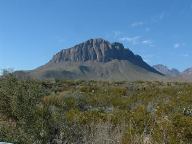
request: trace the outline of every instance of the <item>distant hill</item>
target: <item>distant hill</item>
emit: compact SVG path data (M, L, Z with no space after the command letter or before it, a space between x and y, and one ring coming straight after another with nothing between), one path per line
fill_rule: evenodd
M153 68L154 68L158 71L165 75L167 80L176 81L183 81L188 82L186 81L191 82L192 80L192 66L191 68L187 68L187 69L181 72L179 70L172 68L173 69L169 69L167 66L160 64L156 65L154 65Z
M183 71L180 76L180 77L178 78L183 79L187 81L192 81L192 67L190 68L189 68Z
M192 76L192 67L190 68L189 68L182 72L182 75L191 76Z
M180 71L174 68L170 69L166 66L161 64L156 64L158 65L154 65L153 68L154 68L161 73L167 76L175 77L180 75Z
M61 79L72 79L95 80L156 80L160 79L164 77L162 73L158 71L143 61L142 57L133 53L130 49L124 48L123 44L117 42L111 43L103 39L99 38L100 39L91 39L74 46L74 47L62 50L53 56L53 58L46 64L36 69L29 72L17 72L17 76L22 77L22 76L27 77L41 79L54 79L52 78Z

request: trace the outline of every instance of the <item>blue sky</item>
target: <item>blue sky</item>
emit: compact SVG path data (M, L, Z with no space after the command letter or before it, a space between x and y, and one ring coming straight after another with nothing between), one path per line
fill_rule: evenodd
M145 61L152 65L157 64L164 64L171 68L176 68L183 71L185 68L192 67L192 0L0 0L0 69L7 68L12 68L16 70L22 69L26 70L35 68L49 61L55 53L64 48L70 47L78 43L91 38L96 38L100 37L108 40L112 42L116 41L121 42L135 53L141 55Z

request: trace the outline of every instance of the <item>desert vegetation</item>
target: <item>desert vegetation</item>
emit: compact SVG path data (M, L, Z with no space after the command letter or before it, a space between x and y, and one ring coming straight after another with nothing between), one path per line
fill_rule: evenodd
M192 84L190 83L147 81L125 82L86 81L70 81L54 80L48 81L26 80L18 80L13 76L8 74L0 79L0 141L4 141L21 144L68 144L80 144L82 143L89 144L173 144L192 143Z

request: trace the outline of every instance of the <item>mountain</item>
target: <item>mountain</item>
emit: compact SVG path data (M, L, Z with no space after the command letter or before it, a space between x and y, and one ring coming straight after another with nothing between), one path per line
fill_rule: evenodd
M191 76L192 74L192 67L190 68L189 68L182 72L182 75L187 75Z
M175 68L169 69L167 66L160 64L156 65L154 65L153 68L154 68L158 71L165 75L166 77L167 75L167 80L170 81L183 81L188 82L186 81L191 82L192 80L192 67L187 69L182 72L178 71L180 70L174 69Z
M180 75L180 71L174 68L170 69L166 66L161 64L157 64L159 65L154 65L153 68L154 68L161 73L167 76L175 77Z
M103 39L99 38L97 39L91 39L74 46L70 48L61 50L61 51L54 55L52 59L46 64L36 69L26 73L24 73L25 77L28 77L40 79L50 79L54 78L59 79L72 79L95 80L157 80L163 78L163 74L158 71L143 61L142 57L133 53L130 49L124 47L123 44L117 42L111 43ZM22 75L19 71L18 74Z
M180 79L183 79L187 81L192 81L192 67L190 68L189 68L183 71L180 76Z

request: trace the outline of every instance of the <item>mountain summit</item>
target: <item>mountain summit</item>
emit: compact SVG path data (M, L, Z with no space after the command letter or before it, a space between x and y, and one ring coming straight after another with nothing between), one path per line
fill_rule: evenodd
M54 55L52 59L46 64L40 67L25 74L25 76L40 79L72 79L95 80L116 80L114 81L123 80L156 80L163 77L161 73L143 61L142 57L133 53L130 49L126 48L122 44L118 42L110 43L110 42L100 38L95 39L91 39L74 46L70 48L61 50L61 51Z

